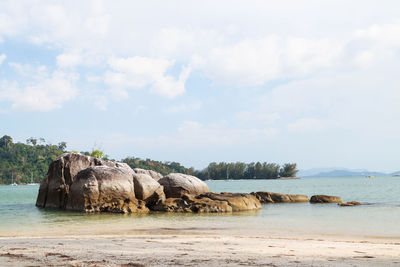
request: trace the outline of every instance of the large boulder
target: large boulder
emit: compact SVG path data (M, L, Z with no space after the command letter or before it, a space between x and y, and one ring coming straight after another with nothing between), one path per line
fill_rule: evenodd
M40 186L36 206L41 207L61 208L65 208L67 203L70 190L70 187L74 181L75 177L77 173L91 166L105 166L121 168L133 173L133 172L127 164L101 160L88 156L77 153L64 153L55 159L50 165L46 176Z
M152 170L147 170L139 168L134 168L133 171L137 174L144 174L148 175L153 178L153 179L157 181L161 179L162 177L163 179L163 175L159 173Z
M259 199L261 203L290 203L303 202L307 202L310 200L307 195L287 194L276 193L270 192L261 191L257 192L252 192L251 194L255 196Z
M165 199L165 195L163 190L163 186L162 186L155 180L150 176L146 174L140 173L133 173L133 179L135 195L137 199L145 201L147 206L150 207L164 201Z
M310 203L341 203L343 202L341 198L337 196L319 195L313 195L310 200Z
M210 191L206 183L194 176L184 174L176 173L172 173L157 181L164 187L164 192L167 198L179 198L186 194L197 195L208 192Z
M142 212L146 212L149 210L145 207L144 202L135 198L134 185L132 178L132 172L123 168L103 166L95 166L84 169L76 175L73 183L70 189L70 193L66 209L70 210L92 212L116 212L121 213Z

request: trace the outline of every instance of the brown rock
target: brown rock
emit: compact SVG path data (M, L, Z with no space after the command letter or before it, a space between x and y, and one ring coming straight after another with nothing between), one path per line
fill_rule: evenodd
M150 207L164 201L165 199L165 195L163 190L163 186L162 186L155 180L150 176L146 174L140 173L133 173L133 179L135 195L137 199L145 201L147 206Z
M232 208L227 201L223 201L213 200L209 198L205 197L204 198L196 197L189 195L183 195L182 198L167 198L164 203L160 203L153 207L153 210L157 211L174 212L191 212L204 213L227 212L231 212Z
M148 170L137 168L133 169L133 171L137 174L144 174L148 175L153 178L153 179L157 181L161 179L162 177L163 179L163 175L159 173L152 170Z
M87 156L77 153L64 153L51 162L47 175L41 183L37 200L36 206L41 207L61 208L65 208L67 202L71 184L72 184L77 173L91 166L104 166L117 167L128 171L133 172L127 164L100 160L99 159Z
M260 209L261 208L261 204L259 200L254 196L250 194L230 193L219 193L221 194L209 192L196 196L197 199L208 198L212 200L221 201L225 201L229 204L228 205L232 207L232 211L240 211Z
M71 210L91 212L116 212L120 213L143 212L148 212L144 202L135 198L134 185L132 179L132 172L123 168L103 166L95 166L84 169L76 175L71 187L66 209Z
M342 203L342 199L341 198L337 196L319 195L315 195L311 197L310 202L311 203Z
M250 193L255 196L259 199L261 203L290 203L303 202L307 202L310 200L307 195L287 194L275 193L271 192L259 191L260 192L256 192Z
M338 203L338 205L343 206L352 206L361 205L361 203L356 201L352 201L350 202L342 203Z
M176 173L172 173L157 181L164 187L164 192L167 198L179 198L186 194L193 195L198 195L210 191L206 183L194 176L184 174Z

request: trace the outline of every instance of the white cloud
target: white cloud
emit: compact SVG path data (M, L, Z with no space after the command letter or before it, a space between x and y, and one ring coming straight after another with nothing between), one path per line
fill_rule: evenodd
M187 67L183 67L179 76L177 79L171 75L167 74L167 71L171 69L174 64L174 61L163 59L155 59L144 57L137 57L125 58L115 58L110 60L109 64L113 71L108 71L105 75L105 81L118 96L125 97L129 96L125 89L149 87L150 91L169 98L173 98L184 93L185 91L185 84L191 69Z
M258 39L246 39L234 44L223 47L214 48L210 54L205 57L205 63L203 67L208 76L212 77L213 79L245 87L250 86L259 86L274 80L286 78L293 78L319 71L322 69L332 67L340 57L343 47L343 43L322 39L288 38L283 38L276 35L271 35L264 38Z
M0 85L0 101L10 101L12 104L12 108L16 110L27 111L48 111L61 108L63 103L75 98L78 92L75 87L75 83L78 77L76 74L69 74L59 71L55 71L51 74L47 73L45 78L41 72L38 79L30 80L27 82L21 82L3 80Z
M6 58L6 55L5 54L1 54L0 57L0 65L3 63Z
M396 21L392 23L380 24L375 24L370 27L366 29L358 30L356 33L356 37L369 39L384 43L388 45L395 46L399 46L400 44L400 21Z
M82 62L82 59L80 55L76 54L61 54L57 56L57 66L61 68L69 68L74 67L78 65Z

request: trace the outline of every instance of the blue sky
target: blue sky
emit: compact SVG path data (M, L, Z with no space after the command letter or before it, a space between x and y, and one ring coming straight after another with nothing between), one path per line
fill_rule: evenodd
M398 152L400 148L400 79L398 74L400 58L400 4L396 1L350 1L229 1L86 1L0 1L0 135L9 134L17 141L23 142L30 137L42 137L53 143L66 141L69 149L82 151L100 148L113 158L119 159L129 156L181 162L186 166L202 168L212 161L241 161L296 162L301 169L329 167L363 168L382 171L399 171Z

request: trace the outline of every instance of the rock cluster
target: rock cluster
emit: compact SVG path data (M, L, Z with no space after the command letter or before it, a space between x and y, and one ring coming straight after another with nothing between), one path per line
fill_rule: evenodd
M261 209L261 203L293 203L300 202L321 203L337 203L341 206L353 206L361 204L355 201L344 203L339 196L315 195L310 198L304 195L283 194L263 191L254 192L250 194L228 193L212 193L204 182L194 176L177 173L172 173L165 176L153 171L136 168L132 170L127 164L123 163L102 160L76 153L65 153L56 158L50 165L47 175L41 183L36 204L39 207L53 208L89 212L142 213L152 211L175 212L229 212Z
M127 164L102 160L75 153L67 153L58 157L50 164L48 173L40 186L36 206L41 207L46 207L88 212L142 213L151 211L186 212L227 212L257 209L261 208L260 202L255 196L248 194L218 193L211 193L207 185L196 177L189 175L174 173L165 176L153 171L138 169L132 170Z

